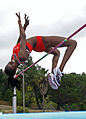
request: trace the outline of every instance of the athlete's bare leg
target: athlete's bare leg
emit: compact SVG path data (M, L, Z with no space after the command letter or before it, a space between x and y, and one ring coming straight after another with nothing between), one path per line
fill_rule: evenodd
M56 68L59 58L60 54L59 50L56 49L56 50L51 53L52 54L54 55L52 61L52 72L53 74L53 69ZM46 51L48 53L51 49L52 51L52 48L48 48Z
M60 87L61 81L62 73L65 66L68 60L72 54L74 50L75 49L77 44L76 41L72 40L70 40L66 42L62 45L59 47L67 47L67 49L66 50L60 66L58 70L56 70L56 69L58 62L60 54L60 52L56 49L55 51L50 54L53 54L54 56L52 62L52 73L48 75L48 81L52 89L57 90L58 88L59 85ZM45 51L48 52L52 49L52 47L58 46L57 45L63 41L64 41L65 38L61 37L54 37L50 36L52 37L45 37L45 39L43 40L45 44L44 44L47 50Z
M63 72L63 70L65 66L65 65L72 54L77 45L77 42L74 40L70 40L68 41L61 46L64 47L66 46L67 48L64 55L63 59L59 68L60 68L61 72Z
M64 67L66 64L68 60L72 54L75 48L76 48L77 42L74 40L70 40L66 42L62 45L59 47L67 47L67 48L64 55L63 59L59 68L60 68L61 72L63 72ZM45 45L45 46L47 50L45 50L49 52L49 50L53 47L54 47L60 43L65 39L64 37L52 36L48 36L50 37L45 37L43 38ZM54 56L52 62L52 72L53 70L53 69L57 67L58 60L59 58L59 54L60 54L58 50L57 50L54 52L51 53L55 55Z

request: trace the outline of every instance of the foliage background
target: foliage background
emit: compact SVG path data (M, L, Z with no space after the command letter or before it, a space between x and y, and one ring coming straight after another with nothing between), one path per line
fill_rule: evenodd
M50 86L48 84L48 90L45 95L45 109L53 109L62 111L77 110L86 110L86 75L85 73L79 74L73 73L69 73L71 74L64 74L62 78L61 85L58 89L59 90L52 90ZM40 92L40 87L39 85L41 81L47 81L47 74L48 70L46 70L38 65L34 66L31 69L24 73L25 79L25 106L30 109L42 109L43 105L42 104L42 96ZM12 105L12 90L10 86L8 86L7 77L7 76L1 68L0 71L0 102L2 101L6 101L10 104L8 105ZM22 102L22 85L21 87L21 91L17 90L17 104L18 106L22 106L23 105ZM25 67L24 68L28 66L33 63L31 56L29 60L23 67ZM20 66L18 71L19 73L22 69L22 66ZM22 81L22 76L21 76L17 79Z

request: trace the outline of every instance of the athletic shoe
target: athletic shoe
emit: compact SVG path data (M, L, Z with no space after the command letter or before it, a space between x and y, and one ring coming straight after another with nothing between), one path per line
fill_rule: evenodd
M61 84L61 77L57 75L55 78L55 81L58 86L62 85Z
M48 75L48 81L52 89L57 90L58 88L58 87L54 80L55 78L53 74L52 73Z
M57 74L61 77L62 77L62 73L58 67L57 72Z
M55 81L58 86L62 85L61 84L61 80L62 74L60 70L61 69L57 69L56 71L56 67L53 71L54 73Z

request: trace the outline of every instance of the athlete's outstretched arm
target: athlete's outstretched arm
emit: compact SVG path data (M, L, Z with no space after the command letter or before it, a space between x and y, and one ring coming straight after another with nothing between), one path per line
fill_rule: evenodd
M29 19L28 18L30 17L25 14L24 16L25 22L23 28L24 30L24 32L29 24ZM19 14L21 13L18 14L17 12L16 14L19 19L19 21L21 21L20 16ZM20 35L17 42L17 45L19 43L21 38L20 39Z
M26 49L26 35L23 27L21 23L20 13L16 13L17 18L18 16L18 21L20 34L20 50L25 51Z

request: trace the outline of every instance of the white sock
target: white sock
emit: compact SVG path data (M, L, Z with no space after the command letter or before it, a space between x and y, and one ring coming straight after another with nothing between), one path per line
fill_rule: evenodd
M57 69L55 67L53 70L54 76L58 75L57 74Z
M52 77L54 77L53 73L48 74L51 76L52 80L54 80L54 78Z
M58 67L57 72L62 78L62 73Z

